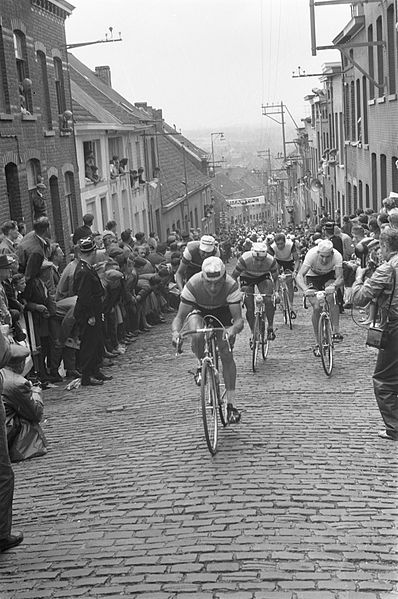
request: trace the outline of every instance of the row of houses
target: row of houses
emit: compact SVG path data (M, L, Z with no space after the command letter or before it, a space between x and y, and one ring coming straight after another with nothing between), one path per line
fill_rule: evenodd
M383 200L391 192L398 192L398 25L397 4L392 0L368 3L353 2L351 6L351 19L333 40L333 45L341 52L341 61L323 64L319 87L315 87L305 98L311 108L311 116L302 119L303 126L298 128L295 149L286 161L287 182L285 186L285 202L284 219L285 223L315 222L321 214L327 213L332 216L354 213L358 208L380 210Z
M83 212L94 213L96 229L103 230L108 220L116 220L120 231L129 228L147 233L155 230L163 240L176 228L183 233L195 228L205 232L215 232L216 221L207 154L166 123L160 109L154 109L146 103L132 103L112 89L110 67L100 65L92 71L68 51L65 35L65 21L75 8L65 0L2 0L0 11L0 219L24 221L30 229L33 219L45 212L51 220L53 237L64 247L68 247L71 232L80 224Z

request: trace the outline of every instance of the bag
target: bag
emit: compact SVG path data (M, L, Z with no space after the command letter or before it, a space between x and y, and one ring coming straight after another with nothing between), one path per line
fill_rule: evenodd
M47 454L47 442L44 434L39 424L29 422L21 418L21 427L9 450L9 453L11 462L17 462Z
M368 328L366 341L366 345L370 347L374 347L380 350L384 349L387 347L389 339L389 334L388 330L376 325L377 303L374 312L373 321L372 325ZM389 312L391 308L392 299L394 294L396 282L396 276L395 269L393 266L392 271L392 279L393 283L388 308L386 326L388 326L389 320Z
M370 326L367 331L366 345L370 347L374 347L378 349L383 349L387 348L389 335L388 331L376 326Z

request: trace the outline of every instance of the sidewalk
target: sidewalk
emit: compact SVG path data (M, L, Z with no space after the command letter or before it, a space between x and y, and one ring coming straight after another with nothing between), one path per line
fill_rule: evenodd
M219 454L211 459L204 440L196 385L188 371L195 365L186 342L182 356L176 358L170 345L170 323L157 326L131 346L110 370L115 379L98 388L63 391L65 385L45 392L46 433L49 443L48 455L15 465L14 527L26 534L24 543L13 551L0 555L0 599L86 598L215 599L398 599L397 515L398 445L376 437L382 424L373 395L371 377L376 353L364 346L365 332L354 325L348 313L342 316L343 343L337 346L335 368L330 380L324 375L320 361L311 354L312 337L309 312L299 308L293 331L283 325L280 311L277 316L277 337L264 364L253 375L248 350L248 328L238 337L235 352L238 369L237 406L242 408L242 423L221 431Z

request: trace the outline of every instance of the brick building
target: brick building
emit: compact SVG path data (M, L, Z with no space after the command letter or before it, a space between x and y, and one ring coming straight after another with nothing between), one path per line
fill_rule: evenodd
M76 152L73 131L73 122L65 36L65 20L72 12L73 6L64 0L2 0L0 18L0 222L10 218L20 221L24 219L29 230L35 215L33 202L39 192L44 195L47 212L52 225L52 237L66 247L70 233L80 220L81 213L77 174Z
M311 198L307 204L319 215L326 211L330 216L336 216L336 211L340 211L341 215L354 213L356 209L371 208L376 211L380 210L383 200L391 191L398 192L398 45L396 25L398 21L397 4L392 0L364 4L352 4L351 19L344 28L332 41L341 54L341 63L325 63L321 80L322 87L313 89L312 94L305 97L311 104L311 120L304 119L304 125L309 141L309 145L301 163L307 165L301 175L301 184L306 186Z

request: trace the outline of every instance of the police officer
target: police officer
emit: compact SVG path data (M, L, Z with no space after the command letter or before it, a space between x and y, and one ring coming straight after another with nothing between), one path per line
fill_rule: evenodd
M103 334L103 304L104 290L99 277L93 266L96 260L96 244L92 238L87 238L79 241L78 248L79 260L76 267L73 286L77 299L74 311L74 316L79 327L80 343L79 359L82 375L81 382L82 386L91 386L102 385L105 380L109 380L113 377L104 375L100 370L100 365L102 361L104 351Z

